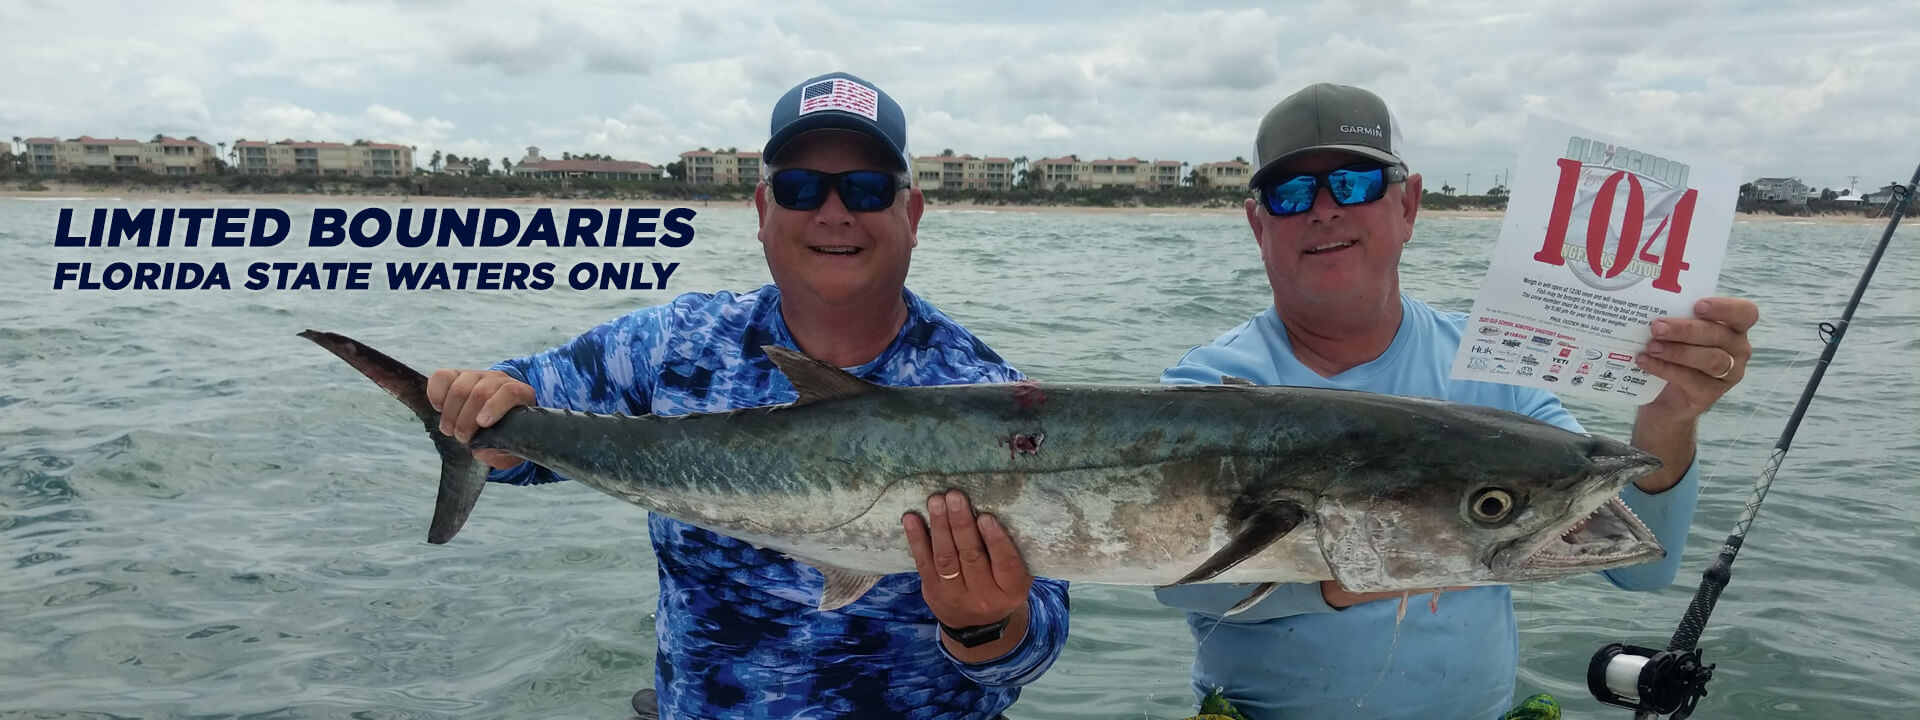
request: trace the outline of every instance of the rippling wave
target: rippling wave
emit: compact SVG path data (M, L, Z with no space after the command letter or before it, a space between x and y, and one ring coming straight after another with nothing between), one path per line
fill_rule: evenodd
M99 201L0 201L0 238L21 261L0 267L0 363L9 375L0 398L0 712L9 717L624 717L628 695L651 682L655 577L641 512L580 487L489 488L457 543L425 545L437 467L402 409L295 334L309 326L351 333L418 367L479 364L552 345L614 315L681 291L753 287L769 280L747 209L701 208L694 245L619 258L682 263L667 292L49 292L53 262L105 258L92 250L51 248L55 212ZM1805 422L1702 642L1719 672L1701 717L1894 717L1920 703L1909 596L1920 589L1920 515L1911 489L1920 458L1920 254L1909 226L1890 251ZM1167 364L1266 307L1270 294L1243 217L1211 214L1086 215L1008 212L927 214L910 283L1031 375L1055 381L1151 382ZM1700 454L1709 474L1680 582L1660 593L1620 593L1591 578L1517 589L1523 656L1520 693L1550 691L1581 716L1601 712L1584 689L1586 660L1608 641L1662 645L1743 503L1820 350L1818 323L1836 319L1879 228L1827 224L1737 223L1720 290L1757 298L1765 313L1748 378L1704 421ZM1088 586L1074 589L1074 631L1066 655L1013 709L1015 718L1176 718L1191 713L1186 626L1144 589ZM1404 285L1443 309L1469 308L1500 226L1497 220L1426 217L1405 253ZM352 259L583 260L580 249L357 251ZM179 249L115 254L169 260L290 259L300 250ZM1624 434L1630 412L1574 402L1571 408L1597 432Z

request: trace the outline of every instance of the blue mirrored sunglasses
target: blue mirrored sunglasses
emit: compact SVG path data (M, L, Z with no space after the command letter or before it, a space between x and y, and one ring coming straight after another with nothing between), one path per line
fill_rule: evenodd
M1317 174L1303 173L1276 176L1262 183L1259 188L1261 201L1268 213L1277 216L1290 216L1306 212L1313 206L1320 188L1325 188L1338 206L1354 206L1376 201L1384 197L1386 186L1391 183L1404 181L1407 177L1406 168L1375 163L1360 163Z
M842 204L851 212L873 212L883 210L891 206L898 191L911 185L911 178L905 175L869 170L858 170L840 173L827 173L804 169L783 169L774 174L767 180L775 201L783 207L803 211L815 210L822 206L830 190L837 190Z

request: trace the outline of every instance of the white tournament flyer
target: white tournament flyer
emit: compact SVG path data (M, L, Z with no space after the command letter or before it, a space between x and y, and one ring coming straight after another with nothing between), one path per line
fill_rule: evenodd
M1730 236L1740 183L1740 167L1682 150L1655 147L1543 117L1529 116L1501 233L1452 369L1452 378L1544 388L1564 396L1636 404L1652 401L1666 382L1640 369L1633 360L1650 338L1650 321L1661 316L1693 316L1693 302L1714 294Z

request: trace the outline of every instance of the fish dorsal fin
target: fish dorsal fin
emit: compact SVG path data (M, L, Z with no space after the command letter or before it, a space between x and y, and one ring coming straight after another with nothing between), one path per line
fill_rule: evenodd
M1247 379L1230 375L1221 375L1222 384L1226 385L1249 386L1253 386L1256 384Z
M795 406L856 396L879 387L830 364L797 351L778 346L768 345L761 348L787 377L799 394Z

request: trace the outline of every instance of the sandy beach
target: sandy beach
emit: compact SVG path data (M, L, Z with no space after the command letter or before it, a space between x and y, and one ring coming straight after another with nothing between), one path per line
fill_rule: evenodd
M160 199L184 202L225 201L246 201L268 204L388 204L538 206L612 206L659 208L682 207L752 207L751 201L618 198L476 197L418 195L294 193L230 193L178 192L145 188L89 189L53 183L46 190L34 191L0 188L0 198L152 201ZM1244 212L1240 205L1224 207L1181 206L1151 206L1105 207L1026 204L984 204L967 201L953 202L927 202L927 213L968 212L1003 214L1063 213L1097 215L1213 215L1238 216ZM1743 212L1735 214L1735 222L1834 223L1841 224L1884 225L1888 219L1854 214L1829 214L1798 216ZM1500 220L1505 211L1481 210L1444 210L1423 207L1422 216Z

